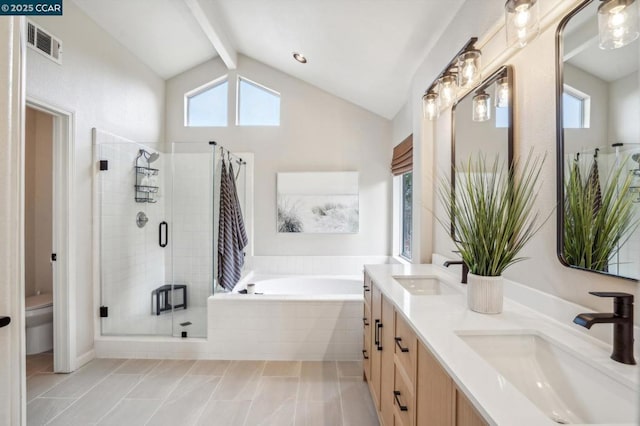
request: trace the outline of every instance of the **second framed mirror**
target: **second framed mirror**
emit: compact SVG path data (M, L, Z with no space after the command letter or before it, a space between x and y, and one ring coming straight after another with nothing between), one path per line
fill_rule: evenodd
M455 194L456 182L464 182L458 175L471 158L484 157L490 165L496 158L501 168L507 171L513 160L513 100L514 96L513 83L513 70L511 66L503 66L486 79L477 87L455 103L452 109L451 175L451 187ZM456 239L455 223L451 223L451 236Z

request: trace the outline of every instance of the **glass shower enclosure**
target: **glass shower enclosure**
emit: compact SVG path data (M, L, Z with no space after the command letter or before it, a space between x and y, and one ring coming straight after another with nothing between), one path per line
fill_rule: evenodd
M166 151L158 147L111 138L105 141L96 140L95 151L98 166L97 177L97 203L99 223L100 297L101 334L105 336L139 335L147 336L207 337L207 299L215 291L217 271L217 223L220 181L221 148L211 143L172 143ZM244 172L237 168L239 199L244 201L246 188Z

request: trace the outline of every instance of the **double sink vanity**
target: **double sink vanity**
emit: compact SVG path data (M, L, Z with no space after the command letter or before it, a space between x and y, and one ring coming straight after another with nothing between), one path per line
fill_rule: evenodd
M479 314L467 309L465 285L458 283L458 279L439 265L366 265L364 281L364 373L382 425L460 425L503 425L534 426L562 424L636 425L638 420L640 376L638 366L620 364L610 359L611 346L576 330L572 324L565 324L512 300L505 299L504 312L498 315Z

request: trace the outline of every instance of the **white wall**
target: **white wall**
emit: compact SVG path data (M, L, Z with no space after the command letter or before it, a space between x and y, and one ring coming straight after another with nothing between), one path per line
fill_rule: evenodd
M164 81L156 75L80 11L73 2L66 0L64 4L64 15L60 17L34 17L34 21L63 41L62 66L29 49L27 59L26 85L27 97L44 101L75 114L75 143L74 186L76 251L75 270L70 272L76 276L77 355L83 355L92 349L94 338L93 322L97 314L94 310L92 247L92 182L94 165L92 151L91 128L98 127L133 140L144 142L163 141Z
M543 179L539 196L536 206L543 215L553 214L522 254L531 258L510 268L504 276L529 286L602 312L611 311L611 301L591 296L588 291L596 290L638 292L638 283L563 267L556 257L556 177L555 60L555 31L561 17L579 2L575 0L539 0L543 21L543 30L539 37L522 50L507 48L503 25L502 2L492 2L489 8L486 2L468 0L436 46L427 56L415 74L409 99L413 112L414 141L418 141L413 160L424 161L422 175L422 198L414 206L414 211L422 216L418 221L422 221L420 248L422 261L430 261L431 243L434 251L450 257L452 245L447 231L430 219L428 207L434 200L434 178L449 172L451 123L448 111L443 112L438 121L432 123L422 119L421 96L426 88L470 36L487 34L495 36L481 39L484 65L483 75L487 76L504 63L513 64L515 73L515 154L527 153L532 146L539 153L548 153L542 174ZM429 226L433 226L434 234L431 239ZM442 216L442 208L435 211Z
M637 139L640 134L640 99L640 78L638 70L609 84L609 143L621 142L627 144L639 144L640 140Z
M53 204L52 195L52 186L53 116L27 107L25 118L25 296L35 295L38 291L44 293L53 293L53 277L50 259L53 244L52 213Z
M391 134L391 122L317 88L244 56L240 56L238 70L229 73L219 59L209 61L167 81L166 142L204 142L214 140L234 152L253 152L255 156L255 234L255 255L386 255L390 248L390 220L391 176L389 170L391 158L390 144ZM276 173L297 171L358 171L360 178L360 233L351 235L281 234L276 233ZM188 128L184 126L184 93L228 73L230 81L229 102L230 111L234 111L235 99L234 83L237 73L281 93L281 125L277 127L238 127L233 124L235 113L229 113L230 126L225 128Z

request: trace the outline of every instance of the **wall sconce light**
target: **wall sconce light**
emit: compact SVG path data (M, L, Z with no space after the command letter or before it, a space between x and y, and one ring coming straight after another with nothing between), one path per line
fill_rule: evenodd
M538 34L539 30L539 9L537 0L508 0L505 4L506 31L508 47L516 44L520 47L524 47L528 42Z
M637 4L635 0L601 0L602 4L598 8L599 45L601 49L616 49L624 46L632 42L637 39L639 35L638 26L638 15Z
M448 72L437 80L437 92L440 98L440 106L443 108L447 108L451 106L456 99L458 87L456 74L454 73Z
M440 111L439 97L437 93L430 89L423 95L423 109L424 117L432 121L439 117Z
M465 88L473 86L480 80L481 58L481 53L479 50L471 49L465 51L458 56L457 66L458 82L459 87Z
M495 100L495 104L496 108L505 108L509 106L510 89L509 82L507 77L502 77L496 81Z
M466 85L474 83L480 79L480 59L481 51L473 48L477 41L477 37L472 37L453 58L431 84L422 97L424 119L434 120L439 117L440 110L451 106L457 98L457 93L460 86L459 81L463 81ZM461 78L461 72L466 72L465 76Z
M476 94L473 98L473 106L472 117L473 121L480 122L488 121L491 117L490 96L483 90Z

